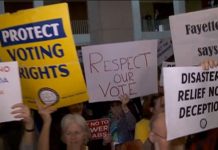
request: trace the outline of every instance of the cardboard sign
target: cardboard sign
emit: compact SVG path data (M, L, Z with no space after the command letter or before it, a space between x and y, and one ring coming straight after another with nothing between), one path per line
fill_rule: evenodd
M83 59L85 71L87 85L90 98L89 101L92 102L107 101L118 100L120 95L123 95L124 93L128 94L130 98L138 97L158 92L157 91L157 40L149 40L145 41L141 41L127 42L111 44L98 45L83 47L82 48Z
M169 57L173 55L173 51L171 38L166 38L168 39L160 39L158 43L158 48L157 52L158 58L158 66L162 64L163 62L164 61L168 59Z
M109 133L109 127L110 119L108 118L103 118L101 119L91 120L87 121L88 125L90 129L91 135L91 139L94 140L101 139Z
M207 71L203 71L201 67L171 67L167 68L163 68L164 74L164 83L165 105L166 120L167 130L167 139L169 140L195 133L218 127L218 117L217 119L218 111L218 68Z
M1 62L0 65L0 115L0 122L4 122L17 120L19 120L14 118L14 115L11 114L12 110L11 108L14 104L21 103L22 101L21 89L19 75L18 70L18 66L17 62L4 62L6 63Z
M198 65L204 60L210 57L213 58L217 59L218 53L218 44L217 46L218 40L218 18L217 20L218 12L218 8L213 8L215 9L211 9L199 11L171 16L170 17L170 26L173 44L174 55L175 55L176 66L183 66Z
M23 96L24 102L32 108L36 108L35 99L40 99L43 104L52 104L57 108L81 102L88 100L88 97L86 88L76 51L72 35L71 27L69 19L68 8L67 4L63 3L63 4L52 5L20 11L12 14L6 14L0 15L0 37L1 41L0 54L1 61L6 61L15 60L19 62L19 70L22 86Z

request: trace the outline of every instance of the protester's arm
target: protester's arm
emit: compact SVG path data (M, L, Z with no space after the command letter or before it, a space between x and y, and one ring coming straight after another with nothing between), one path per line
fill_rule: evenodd
M49 150L49 141L50 139L49 140L50 131L51 121L52 123L51 113L55 111L55 109L50 106L46 106L44 107L39 104L38 105L38 111L43 121L43 124L42 129L39 136L38 145L38 150Z
M129 109L127 105L128 104L130 100L127 94L125 94L120 96L119 95L120 100L122 104L123 105L121 105L124 112L124 113L128 113L129 111Z
M127 123L127 126L129 130L134 130L136 124L136 120L135 118L129 109L127 105L128 104L130 100L127 94L125 94L119 97L122 103L122 108L125 114L125 118Z
M35 134L34 121L31 115L31 112L29 108L25 105L21 103L19 103L14 105L13 104L12 109L13 109L12 114L16 115L15 116L15 118L19 118L23 120L24 124L24 133L21 142L20 146L20 150L29 150L34 149L35 145Z

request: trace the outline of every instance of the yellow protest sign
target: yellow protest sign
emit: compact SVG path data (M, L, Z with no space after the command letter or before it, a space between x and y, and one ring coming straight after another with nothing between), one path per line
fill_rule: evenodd
M46 6L24 10L11 14L6 14L0 15L0 38L1 42L0 53L0 59L3 61L18 61L19 65L19 70L21 81L23 98L25 103L32 108L36 108L35 99L40 99L41 102L45 104L52 104L57 108L89 100L88 99L88 95L75 47L69 18L68 7L66 3Z

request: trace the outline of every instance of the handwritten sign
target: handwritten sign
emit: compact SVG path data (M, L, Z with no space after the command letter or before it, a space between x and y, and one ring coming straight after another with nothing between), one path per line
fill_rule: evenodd
M218 68L207 71L203 71L201 67L168 67L163 68L164 82L165 106L166 117L167 133L167 139L169 140L195 133L218 127L218 117L217 119L218 111Z
M110 121L109 118L104 118L100 119L92 120L87 121L88 125L90 129L91 134L91 138L92 140L101 139L106 136L109 132L109 125Z
M98 45L83 47L82 48L83 59L85 71L87 85L90 98L89 101L92 102L107 101L118 100L120 95L123 95L124 93L128 94L130 98L142 96L153 93L157 92L157 40L150 40L146 41L139 41L129 42L110 44Z
M12 14L4 14L0 16L0 38L1 42L0 53L0 57L2 61L18 61L24 101L29 107L36 108L35 99L39 99L44 104L51 104L57 108L89 100L88 99L88 95L77 55L74 42L73 40L67 4L65 3L46 6L20 11Z
M176 66L183 66L198 65L204 60L210 57L213 58L217 59L218 53L218 44L217 46L218 40L218 31L217 33L218 28L217 23L218 25L218 21L217 17L218 13L218 8L213 8L215 9L211 9L199 11L171 16L170 17L170 25L173 44L174 55L175 55Z
M18 66L17 62L1 62L0 65L0 115L0 122L4 122L17 120L19 119L15 119L13 115L11 114L12 110L11 108L14 104L23 102L22 101L22 98L21 91L19 75L18 70Z

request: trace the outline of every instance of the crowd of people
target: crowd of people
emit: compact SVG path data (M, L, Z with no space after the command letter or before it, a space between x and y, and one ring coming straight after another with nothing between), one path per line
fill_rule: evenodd
M127 94L121 95L117 101L96 103L91 104L87 102L76 104L63 108L57 110L51 106L44 106L36 99L36 103L38 107L38 111L31 110L25 105L21 103L12 106L12 113L15 118L19 118L23 121L9 122L0 124L0 149L5 150L65 150L117 150L164 150L173 149L177 150L181 149L194 150L214 150L218 148L218 131L215 129L196 134L170 141L167 141L167 132L165 120L164 105L164 92L163 87L159 87L159 91L158 93L146 96L142 100L138 99L130 100ZM87 124L87 120L98 119L105 117L110 118L109 133L101 139L97 140L91 140L90 130ZM202 63L202 68L206 70L218 66L218 61L207 60Z

